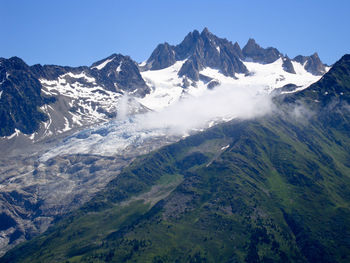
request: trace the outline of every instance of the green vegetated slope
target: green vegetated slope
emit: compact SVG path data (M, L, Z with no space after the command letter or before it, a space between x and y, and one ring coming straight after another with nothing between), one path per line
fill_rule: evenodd
M99 194L77 211L59 221L44 234L9 251L0 262L350 262L350 109L346 103L350 97L345 94L350 90L349 77L337 76L338 70L350 70L350 56L344 56L320 82L311 87L318 94L316 99L310 99L308 91L280 99L285 104L277 106L285 109L259 119L225 123L139 158L128 167ZM330 88L327 94L322 90L325 79ZM318 104L328 100L323 106ZM328 95L335 97L329 100Z

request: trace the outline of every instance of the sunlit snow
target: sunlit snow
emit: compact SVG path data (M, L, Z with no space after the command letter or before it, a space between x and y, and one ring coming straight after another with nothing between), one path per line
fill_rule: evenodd
M114 56L113 58L105 60L105 61L98 65L91 68L93 69L95 68L99 70L103 69L107 64L114 60Z

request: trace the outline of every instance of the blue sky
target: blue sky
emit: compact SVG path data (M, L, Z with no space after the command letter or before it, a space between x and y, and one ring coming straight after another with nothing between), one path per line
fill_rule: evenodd
M344 54L350 52L350 1L346 0L327 1L323 0L297 0L291 1L259 0L235 1L179 0L175 1L159 0L131 0L125 1L99 0L62 0L58 1L38 0L1 0L1 17L0 57L19 56L31 65L38 63L76 66L81 65L88 65L113 53L128 55L138 62L146 60L158 43L168 42L172 44L180 43L187 33L196 29L200 31L205 27L218 36L238 43L243 47L249 38L253 38L263 47L274 46L283 53L293 57L299 54L308 55L317 52L325 63L332 64Z

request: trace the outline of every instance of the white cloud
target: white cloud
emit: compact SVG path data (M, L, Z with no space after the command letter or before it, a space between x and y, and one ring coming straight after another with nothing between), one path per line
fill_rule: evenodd
M263 115L271 111L272 105L270 98L266 93L260 94L257 92L262 88L249 86L250 87L229 85L217 87L213 90L208 90L202 95L198 97L188 97L170 106L159 112L152 112L144 115L138 116L138 120L142 126L148 129L157 128L167 128L171 133L179 134L186 133L193 129L198 129L205 128L210 120L220 120L238 118L244 119L251 118Z

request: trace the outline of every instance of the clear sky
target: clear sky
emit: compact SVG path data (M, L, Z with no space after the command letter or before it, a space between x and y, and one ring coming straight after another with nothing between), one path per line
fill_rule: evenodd
M317 52L324 63L332 64L344 54L350 52L350 0L264 0L228 1L222 0L137 0L68 0L0 0L0 20L1 24L0 57L19 56L31 65L36 63L66 65L74 66L91 64L114 53L128 55L138 62L146 60L157 45L164 42L179 44L187 33L197 28L200 32L205 27L218 36L238 43L243 47L249 38L253 38L263 47L273 46L283 53L293 57L300 54L307 55Z

